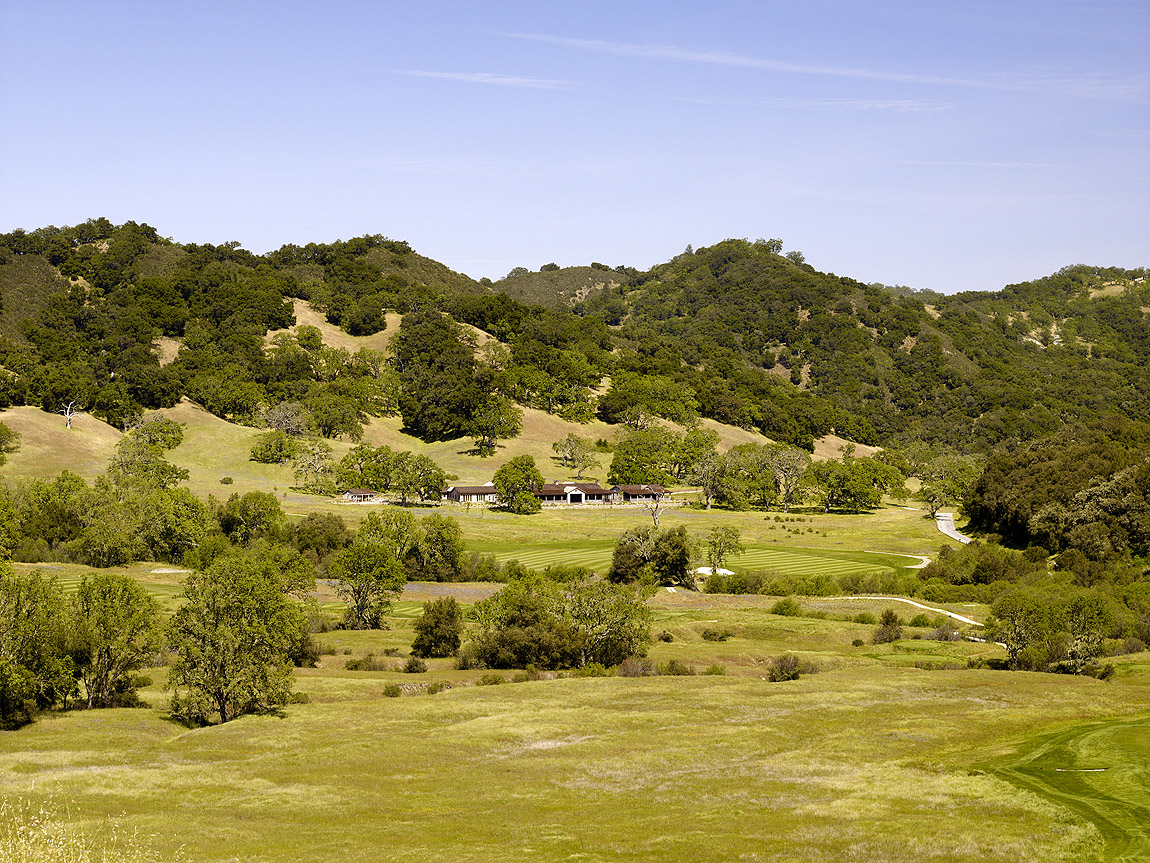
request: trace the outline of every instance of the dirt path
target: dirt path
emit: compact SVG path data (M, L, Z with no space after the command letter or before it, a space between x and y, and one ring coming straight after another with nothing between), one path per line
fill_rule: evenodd
M891 601L904 603L926 611L944 615L970 625L982 627L984 624L967 617L943 609L925 605L909 599L887 596L869 596L840 596L835 599L851 599Z

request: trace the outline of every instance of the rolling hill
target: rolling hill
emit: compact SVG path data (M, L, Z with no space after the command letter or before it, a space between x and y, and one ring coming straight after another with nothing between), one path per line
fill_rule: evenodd
M1116 416L1150 422L1150 286L1142 269L1077 266L996 292L943 295L861 283L783 256L767 241L729 240L687 251L646 271L602 266L515 270L497 284L479 283L414 252L406 243L375 235L324 244L290 245L258 256L235 245L181 244L163 238L149 225L98 219L76 226L0 235L0 380L0 405L56 405L66 394L115 427L142 410L170 408L186 397L223 419L252 425L262 405L298 400L312 409L372 416L397 392L377 354L387 352L405 316L430 307L450 316L481 345L493 339L505 347L452 374L475 378L460 424L471 422L478 405L502 396L527 408L528 437L566 415L616 424L631 410L680 421L694 416L807 449L831 435L868 446L904 447L924 444L974 454L1055 434L1064 423ZM347 351L320 356L294 339L303 324L319 328L325 347ZM442 394L420 390L400 399L401 410ZM426 362L442 362L444 344L427 346ZM419 432L445 458L452 458L435 434ZM267 350L278 335L283 350ZM511 443L508 453L532 445Z

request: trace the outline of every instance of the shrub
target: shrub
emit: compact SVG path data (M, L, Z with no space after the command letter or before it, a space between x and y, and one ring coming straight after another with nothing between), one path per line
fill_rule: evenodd
M802 659L794 654L785 654L771 659L768 674L768 679L773 682L780 682L798 679L803 674L811 674L816 673L820 670L818 665L810 661Z
M1102 680L1107 680L1113 677L1116 672L1115 667L1113 663L1099 663L1095 661L1091 661L1083 668L1081 673Z
M668 630L663 630L657 635L657 639L661 642L669 643L674 641L674 637Z
M486 667L510 669L523 668L530 664L549 669L569 667L578 661L583 648L582 635L574 623L556 612L553 597L545 591L523 583L514 583L492 597L476 605L477 613L486 610L494 620L474 641L476 655Z
M657 667L659 675L674 676L693 676L695 672L694 668L677 659L671 659Z
M874 644L889 643L902 638L902 623L895 609L888 608L883 611L879 621L879 625L875 630L872 640Z
M383 696L391 698L398 697L402 694L402 690L399 684L395 683L389 683L383 689Z
M713 663L703 671L703 675L715 675L720 676L725 675L725 667L718 663Z
M616 675L624 677L634 677L649 676L655 673L652 662L645 658L631 657L624 660L616 667Z
M52 551L47 541L42 537L25 537L20 542L13 553L13 560L30 563L39 563L48 561L52 559Z
M932 631L928 636L930 639L947 642L960 640L961 636L957 626L950 618L944 618Z
M474 643L469 642L460 649L456 655L456 668L459 670L473 670L483 667L479 657L478 651Z
M852 641L852 646L857 647L863 647L865 643L861 638L857 638Z
M1139 653L1146 650L1147 646L1140 638L1134 637L1130 637L1125 639L1117 650L1116 655Z
M308 628L311 633L326 633L335 630L337 627L329 617L321 612L313 613L305 606L304 610L307 617Z
M291 460L300 450L299 443L282 431L274 430L259 435L250 452L250 459L258 462L272 464L281 464Z
M1022 554L1025 560L1033 563L1044 562L1049 558L1049 552L1045 547L1031 545L1024 550Z
M319 644L312 636L310 632L304 632L296 642L288 658L294 666L304 668L315 668L321 654Z
M877 619L871 612L862 612L854 616L853 621L856 623L867 625L873 625L877 623Z
M224 485L228 485L233 484L234 480L231 476L224 476L219 479L219 483Z
M406 661L402 669L404 673L425 673L427 670L427 663L421 658L417 656L411 656Z
M703 640L711 642L724 642L734 634L729 630L724 630L720 631L709 627L703 630L701 635Z
M768 673L768 679L773 682L780 682L798 679L801 673L798 657L791 654L786 654L772 659Z
M494 673L481 675L477 685L499 685L507 682L505 678L502 675Z
M775 615L792 617L796 617L802 615L802 606L792 597L786 597L776 602L772 607L770 613Z
M715 573L708 577L703 588L707 594L721 594L742 595L759 594L763 592L762 588L767 581L771 574L763 572L740 572L727 575L720 573Z
M907 625L911 627L920 628L929 628L935 625L932 619L926 613L920 613L910 620Z
M381 659L377 659L373 654L368 654L364 657L350 659L345 662L345 670L362 671L387 671L392 670L391 664Z
M449 684L444 681L435 681L428 685L427 690L427 694L432 695L438 694L451 688Z

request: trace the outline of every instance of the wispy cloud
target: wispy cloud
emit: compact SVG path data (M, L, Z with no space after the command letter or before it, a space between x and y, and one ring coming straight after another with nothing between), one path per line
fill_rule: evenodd
M956 167L989 168L1028 169L1067 168L1070 166L1062 163L1012 161L943 161L909 160L895 163L903 165L933 167Z
M400 74L416 77L421 77L516 88L557 90L574 89L576 85L573 81L557 79L547 79L482 72L452 72L421 70L398 70Z
M1089 130L1085 133L1094 136L1146 141L1150 139L1150 129L1111 129L1109 130Z
M687 103L770 109L789 109L818 111L822 110L889 111L912 113L931 113L950 110L954 105L927 100L860 99L795 99L777 98L747 99L743 100L681 97L672 97L671 101L687 102Z
M571 38L546 34L505 32L498 34L504 37L539 42L594 53L807 75L1005 91L1056 92L1083 98L1129 101L1144 101L1150 88L1150 82L1145 77L1123 78L1102 74L1087 74L1076 76L1013 73L972 77L930 75L861 68L803 64L726 52L698 50L673 46L616 42L607 40Z

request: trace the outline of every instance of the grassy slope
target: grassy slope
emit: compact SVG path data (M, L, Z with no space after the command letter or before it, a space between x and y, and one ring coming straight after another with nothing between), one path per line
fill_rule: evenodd
M227 496L234 492L265 491L283 495L294 482L290 466L262 464L250 460L250 450L261 430L229 423L213 415L195 404L184 400L174 408L159 411L164 415L183 424L185 431L184 443L169 452L168 457L173 463L190 471L190 478L186 484L198 497L205 498L210 494ZM228 476L233 478L233 484L223 485L218 480Z
M985 766L996 775L1019 787L1076 811L1096 825L1105 839L1108 859L1134 862L1150 859L1150 801L1146 792L1150 785L1150 718L1078 726L1026 741L1009 754L1000 756Z
M269 332L265 340L269 342L279 332L294 332L302 325L316 326L321 332L324 344L345 349L352 353L364 347L379 351L385 351L392 335L397 331L402 318L397 312L386 313L386 326L384 330L370 336L352 336L339 327L328 322L323 313L310 306L305 300L295 299L293 303L296 317L296 325L288 330Z
M22 435L20 448L9 456L6 464L0 468L0 476L13 479L47 478L67 469L89 480L102 473L121 435L116 429L87 414L79 414L73 420L73 429L67 430L64 416L45 412L36 407L12 407L0 413L0 420Z
M498 466L519 455L531 455L548 482L575 479L573 472L563 470L550 445L572 432L593 439L614 440L619 428L597 421L586 424L573 423L535 409L524 409L523 433L514 440L503 442L495 456L485 459L467 453L472 447L472 440L462 439L427 444L402 432L402 420L397 417L373 418L366 424L364 439L370 443L428 455L463 484L481 484L489 481ZM180 464L204 475L199 481L201 488L208 473L211 481L230 474L236 479L236 491L252 490L243 486L242 476L251 472L239 466L229 471L227 463L245 461L250 447L248 429L238 434L227 434L205 417L198 418L179 408L173 418L190 422L189 435L205 433L214 439L204 447L183 449L176 454L186 459ZM363 347L385 352L391 338L398 330L403 316L388 312L386 329L371 336L352 336L326 321L323 314L297 298L295 305L297 324L288 331L294 332L301 324L315 326L320 330L325 344L346 349L351 353ZM719 433L721 452L741 443L768 443L769 439L755 432L703 419L700 424ZM829 436L816 444L815 457L836 458L845 440ZM611 454L601 454L599 468L588 472L585 478L605 483ZM291 484L287 469L250 477L255 482L274 477L281 488ZM480 345L492 339L490 335L473 327L468 327ZM333 441L338 457L351 446ZM870 454L874 449L859 445L857 455ZM267 335L269 342L280 330Z
M746 560L731 560L736 568L776 568L783 572L809 571L809 562L787 560L786 551L799 546L852 552L876 550L933 555L941 544L950 544L920 512L889 506L868 515L806 513L793 515L793 521L776 522L774 513L749 512L739 513L672 508L663 516L662 525L674 527L683 524L696 536L704 536L714 523L737 526L749 551ZM514 557L551 564L589 555L597 562L608 556L611 543L626 528L650 523L650 516L640 507L551 509L527 518L475 507L445 506L439 508L459 518L468 547L506 559ZM354 524L375 507L349 505L292 491L293 480L289 466L265 465L247 460L251 444L260 431L225 422L188 402L162 413L185 424L185 442L171 452L171 461L190 470L189 488L202 497L258 490L275 492L288 512L335 511ZM489 460L462 454L467 442L427 444L400 432L398 417L373 420L364 438L374 444L429 454L447 469L477 483L489 480L496 467L515 454L532 453L548 479L564 477L556 462L552 461L549 442L574 429L585 435L610 434L610 427L600 424L579 426L531 409L525 414L525 434ZM854 555L862 564L853 571L871 570L892 563ZM337 458L351 447L351 442L333 441ZM839 571L835 561L826 561L821 571ZM234 484L220 485L220 477L233 476ZM732 441L748 433L729 429ZM591 474L603 479L605 470Z
M0 267L0 334L20 342L25 341L18 324L25 319L35 318L44 307L49 296L54 293L67 291L70 283L64 278L42 257L27 255L17 255Z
M88 827L119 813L165 857L182 847L188 861L312 859L358 861L384 854L391 860L710 860L1073 861L1096 860L1102 837L1080 814L973 768L987 751L1073 724L1135 715L1144 710L1150 677L1122 672L1112 684L1065 676L981 671L928 672L891 662L879 649L848 646L874 628L838 621L772 617L763 610L762 599L659 594L655 614L675 640L652 646L655 662L675 658L699 668L719 661L727 676L555 680L494 687L471 687L481 673L450 670L450 660L433 660L427 675L342 671L347 656L409 646L413 631L407 607L385 632L335 632L319 636L338 652L296 678L312 702L288 707L282 717L250 717L220 727L190 730L163 720L162 668L149 673L156 683L143 694L157 709L82 712L47 717L19 732L0 735L0 794L65 799L71 820ZM819 661L825 672L780 685L763 681L765 660L786 650ZM929 648L957 659L996 650L985 645L907 641L881 648L885 652ZM456 688L435 697L418 694L430 680L446 680ZM728 642L706 642L700 633L716 625L734 632ZM408 697L382 698L387 682L401 683ZM1122 659L1128 672L1150 661L1146 655ZM1131 785L1134 804L1145 806L1146 788Z
M494 284L493 289L525 303L560 309L568 308L576 302L585 298L592 291L616 286L621 283L621 276L616 272L584 266L563 268L557 271L531 272L500 280Z

